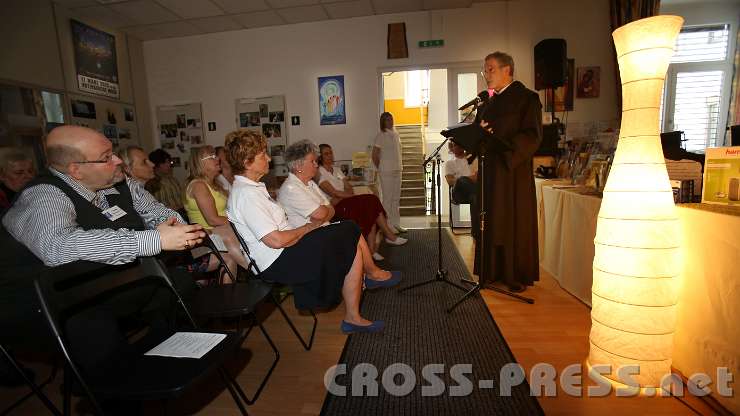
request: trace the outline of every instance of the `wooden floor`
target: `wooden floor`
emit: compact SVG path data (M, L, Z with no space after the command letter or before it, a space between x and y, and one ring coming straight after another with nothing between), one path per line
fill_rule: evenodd
M524 294L535 299L535 305L529 305L488 290L482 292L484 299L517 359L528 372L532 365L542 362L554 365L559 372L568 365L582 363L588 353L588 338L590 327L590 309L560 288L555 280L545 272L541 272L541 280ZM279 313L273 312L263 322L281 352L280 362L258 402L247 410L253 415L318 415L325 396L323 377L327 369L337 363L346 339L339 330L343 307L336 310L319 315L319 324L313 349L308 352L303 350ZM681 415L696 414L676 398L617 397L613 395L601 398L571 397L558 390L557 397L539 398L540 402L547 415L585 415L592 414L643 415ZM233 415L238 413L230 395L218 383L201 387L198 395L191 395L170 407L168 414L193 413L204 415ZM250 335L245 345L249 348L245 365L239 366L237 379L251 396L257 380L267 368L271 358L269 348L256 329ZM465 235L452 237L470 270L472 263L473 244L470 237ZM33 415L44 414L43 407L33 398L12 414ZM310 318L298 315L289 300L284 305L299 327L306 331L310 328ZM25 392L21 389L0 391L0 403L6 404ZM59 376L57 381L46 389L55 403L60 403ZM48 368L42 365L32 365L39 374L48 374ZM150 414L162 414L162 407L147 408Z

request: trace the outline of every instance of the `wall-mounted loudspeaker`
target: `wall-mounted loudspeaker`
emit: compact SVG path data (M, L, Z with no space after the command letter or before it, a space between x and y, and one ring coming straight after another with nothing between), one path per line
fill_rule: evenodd
M534 49L535 73L535 89L538 90L556 87L564 85L566 80L568 68L567 55L567 47L565 39L544 39L537 44Z

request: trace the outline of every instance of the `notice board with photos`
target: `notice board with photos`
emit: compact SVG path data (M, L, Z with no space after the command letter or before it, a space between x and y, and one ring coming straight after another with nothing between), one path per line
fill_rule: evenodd
M139 145L139 137L134 105L111 100L79 94L67 94L67 101L70 117L70 124L90 128L100 132L112 141L114 150L132 145Z
M169 153L172 158L174 176L183 182L190 173L189 166L190 148L205 145L201 103L191 103L186 104L162 106L157 106L157 128L159 132L160 146Z
M288 171L283 157L287 142L287 131L285 121L285 95L277 95L266 97L237 99L235 103L237 128L243 128L260 132L267 138L268 153L272 159L272 166L271 173L277 176L288 176Z

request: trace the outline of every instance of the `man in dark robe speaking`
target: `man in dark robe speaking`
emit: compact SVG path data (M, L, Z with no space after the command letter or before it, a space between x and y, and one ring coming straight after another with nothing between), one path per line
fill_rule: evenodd
M541 104L537 93L528 89L520 81L514 81L514 61L507 53L495 52L485 58L483 75L487 83L489 98L488 102L477 111L476 123L481 127L485 149L485 172L479 171L479 184L483 183L484 189L479 189L478 207L474 207L474 212L485 211L485 222L482 233L477 233L475 264L475 270L483 287L497 281L504 283L512 292L521 292L539 280L538 241L535 187L533 173L532 158L539 146L542 138Z

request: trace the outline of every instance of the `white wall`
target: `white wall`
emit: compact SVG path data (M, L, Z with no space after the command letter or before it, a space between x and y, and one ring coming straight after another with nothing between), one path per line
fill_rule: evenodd
M541 38L564 37L568 42L569 56L576 59L576 65L598 65L602 67L602 95L599 99L577 100L569 120L598 120L616 118L614 67L609 43L610 35L608 2L587 0L557 1L555 6L548 0L517 0L509 2L475 3L473 8L367 17L264 28L145 42L144 51L152 116L156 106L202 101L205 122L216 121L218 130L206 133L209 144L222 143L224 135L236 127L234 98L286 94L287 115L301 115L301 126L289 126L289 142L305 138L332 144L339 159L348 158L352 151L364 148L376 134L380 105L379 74L382 70L431 66L454 62L480 62L485 55L495 50L508 51L516 61L516 77L529 86L533 85L533 47ZM319 126L317 77L338 74L346 76L347 125ZM386 60L387 23L406 22L409 59ZM444 38L445 46L441 48L418 49L417 41L431 38Z

